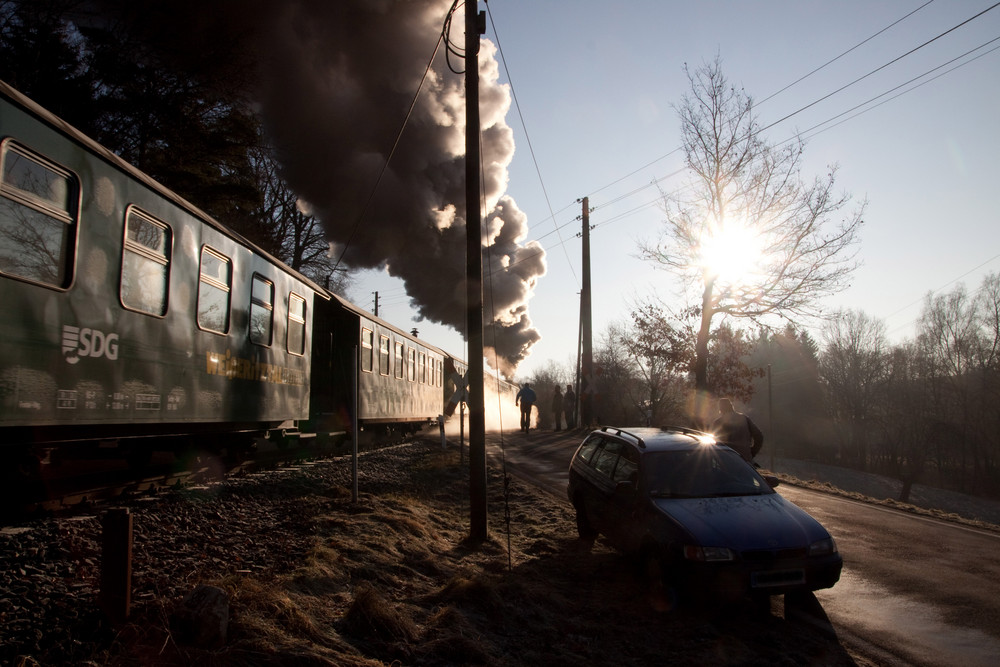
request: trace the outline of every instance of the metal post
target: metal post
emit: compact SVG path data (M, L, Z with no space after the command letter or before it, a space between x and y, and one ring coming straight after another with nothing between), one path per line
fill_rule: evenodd
M133 518L128 508L116 508L106 511L102 518L102 543L101 576L99 603L104 612L113 623L121 623L127 620L130 614L133 534Z
M768 425L771 432L771 438L774 439L775 433L774 429L773 414L772 389L772 365L768 364L767 369L768 391ZM772 440L770 448L770 470L774 472L775 464L775 450L776 440Z
M467 322L469 354L468 382L470 426L470 538L481 542L487 538L487 500L486 477L483 319L481 202L480 189L480 148L479 77L480 19L477 0L466 0L465 69L466 107L466 182Z
M352 381L353 422L352 427L353 431L352 446L352 502L357 503L359 499L358 474L358 463L359 441L360 434L359 427L359 418L358 414L359 400L358 394L359 390L359 378L358 378L360 362L359 355L359 348L356 344L354 347Z

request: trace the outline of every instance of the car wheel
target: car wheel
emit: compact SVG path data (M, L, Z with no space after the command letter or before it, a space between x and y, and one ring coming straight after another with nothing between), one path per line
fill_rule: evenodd
M580 501L576 501L574 505L576 512L576 520L579 539L587 542L593 542L597 536L597 532L591 525L585 509Z

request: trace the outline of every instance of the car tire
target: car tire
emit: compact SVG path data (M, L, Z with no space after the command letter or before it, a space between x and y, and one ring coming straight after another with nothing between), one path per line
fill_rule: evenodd
M576 521L579 539L583 541L591 543L595 541L598 533L592 526L587 515L585 508L579 500L573 503L576 511Z

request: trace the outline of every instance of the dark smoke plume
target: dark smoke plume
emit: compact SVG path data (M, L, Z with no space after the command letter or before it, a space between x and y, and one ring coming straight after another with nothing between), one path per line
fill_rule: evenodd
M244 67L268 132L278 150L284 177L324 224L337 255L351 268L382 268L404 281L409 296L422 317L465 331L465 78L448 70L441 46L377 190L375 186L416 92L452 4L451 0L213 0L154 0L123 9L154 39L181 57L217 53L224 44L226 65ZM484 197L484 258L485 345L497 352L499 369L510 376L540 336L532 326L526 307L537 279L545 273L544 250L535 242L525 244L527 218L505 193L514 146L513 133L504 120L511 101L508 87L500 84L494 45L484 38L480 54L480 103ZM458 46L464 45L464 7L457 11L451 37Z

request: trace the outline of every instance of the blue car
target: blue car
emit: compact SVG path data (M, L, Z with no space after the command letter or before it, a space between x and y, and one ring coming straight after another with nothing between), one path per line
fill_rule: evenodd
M580 539L592 541L600 534L622 552L640 555L649 573L669 588L687 596L731 599L810 591L832 587L839 579L843 563L833 538L813 517L774 491L778 479L762 476L733 450L703 432L679 427L622 429L607 427L591 433L574 453L569 472L568 496L574 507Z

